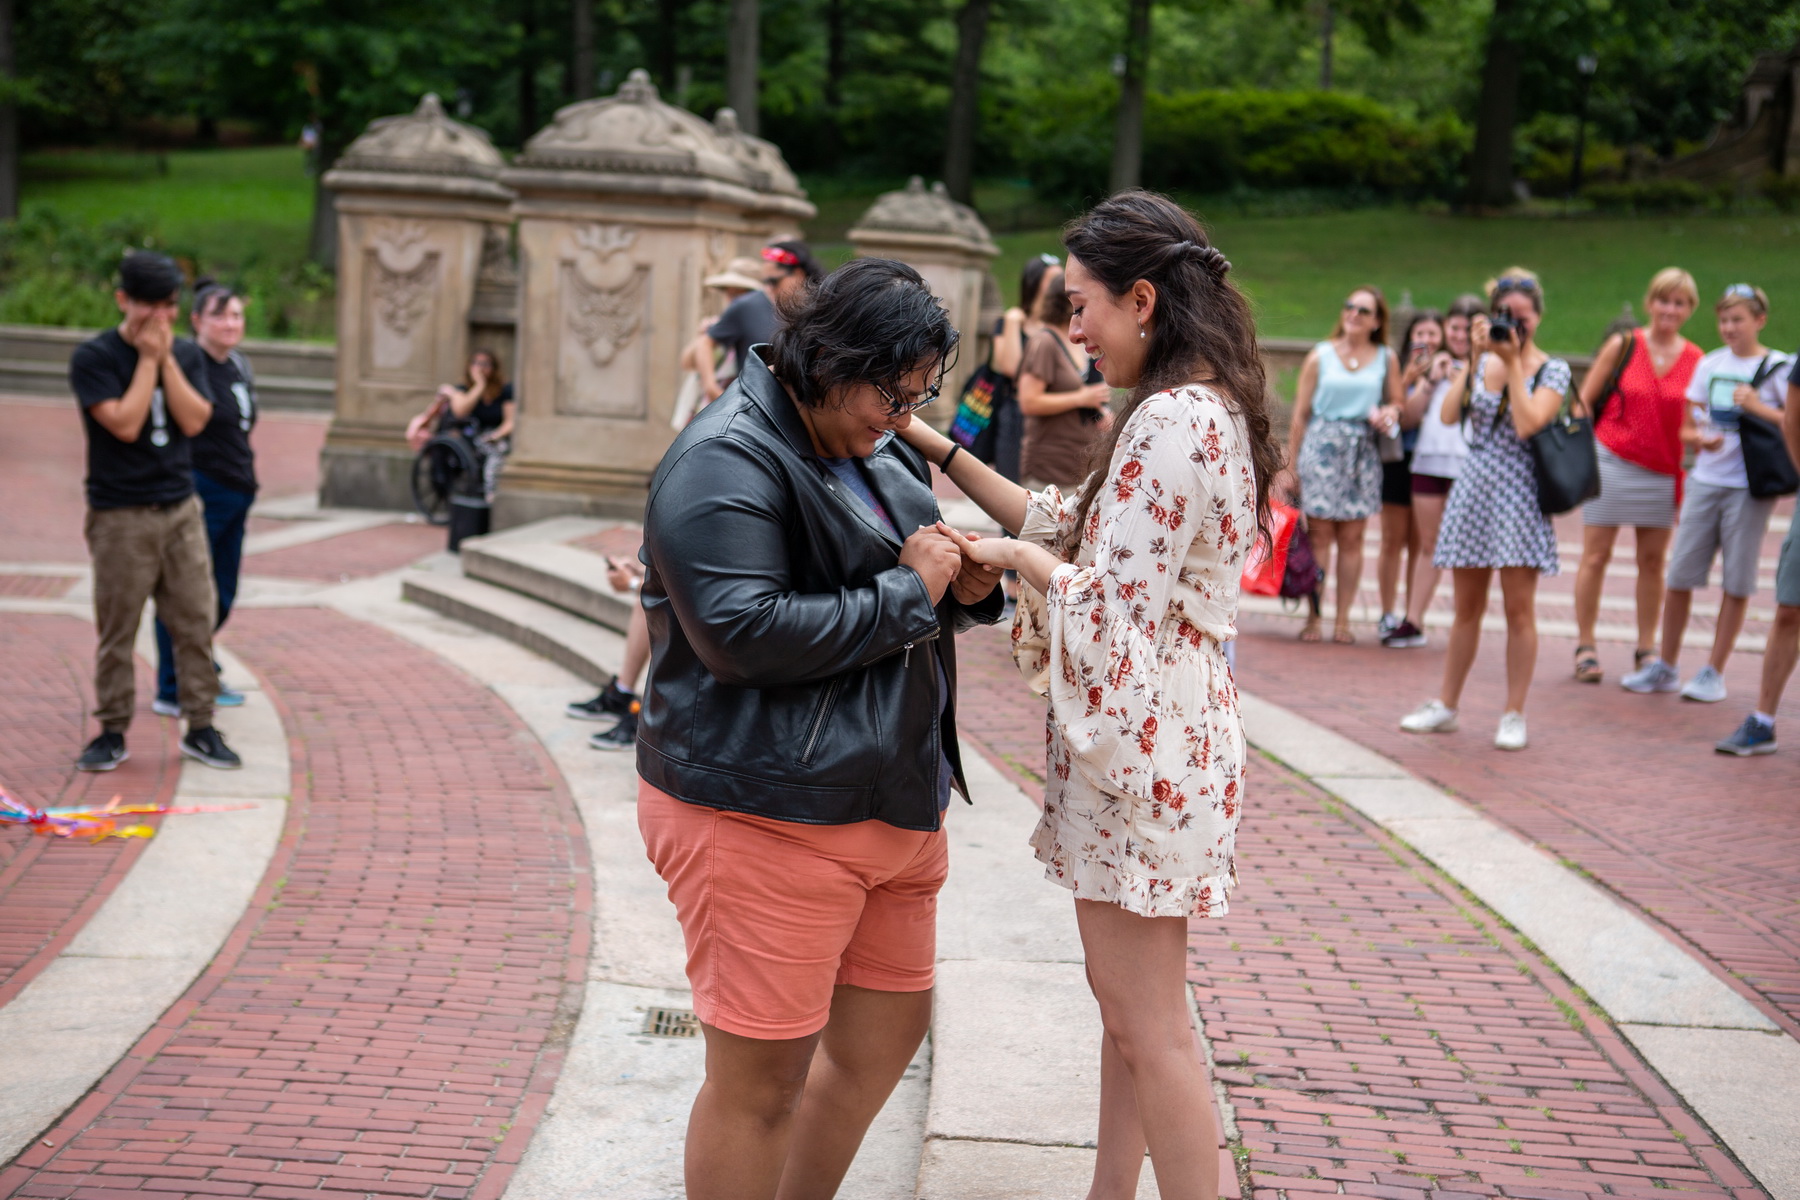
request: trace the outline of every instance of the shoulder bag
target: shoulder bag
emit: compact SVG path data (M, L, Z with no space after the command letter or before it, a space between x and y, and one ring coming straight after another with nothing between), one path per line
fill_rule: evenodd
M1562 404L1546 426L1524 440L1534 462L1538 507L1545 516L1555 516L1568 512L1600 494L1600 483L1592 418L1575 414L1572 393L1565 393ZM1527 385L1534 393L1548 364L1547 360ZM1496 413L1495 428L1506 414L1507 404L1504 399Z
M1591 415L1593 423L1597 425L1609 401L1617 395L1623 403L1619 390L1622 382L1622 377L1635 349L1636 339L1636 330L1623 332L1624 341L1619 358L1611 373L1606 386L1597 398Z
M1781 426L1748 412L1740 412L1738 430L1750 495L1758 500L1783 496L1800 491L1800 475L1790 455ZM1766 357L1750 383L1751 389L1758 389L1781 365L1770 366L1773 355Z

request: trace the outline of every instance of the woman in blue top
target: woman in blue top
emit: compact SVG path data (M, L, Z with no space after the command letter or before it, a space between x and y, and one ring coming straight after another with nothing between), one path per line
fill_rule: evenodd
M1526 441L1556 417L1571 381L1570 367L1537 347L1534 337L1542 317L1543 292L1535 274L1514 266L1487 286L1492 317L1476 316L1471 323L1473 368L1457 372L1435 418L1448 425L1467 421L1470 451L1448 499L1434 556L1437 567L1453 569L1455 614L1440 695L1401 720L1402 730L1419 733L1455 731L1458 724L1457 705L1477 652L1493 574L1499 573L1507 631L1507 699L1494 744L1502 750L1524 749L1527 739L1523 708L1538 656L1534 598L1539 577L1558 573L1558 552L1553 525L1538 506L1535 464Z
M1366 286L1350 293L1331 338L1316 345L1307 355L1300 372L1290 430L1286 470L1277 484L1290 495L1297 494L1323 578L1329 578L1333 545L1339 550L1334 642L1347 645L1356 641L1350 629L1350 611L1360 586L1366 521L1381 508L1382 468L1375 440L1378 434L1397 430L1403 403L1401 371L1392 368L1386 343L1388 310L1380 289ZM1301 641L1316 642L1322 638L1316 611L1301 632Z

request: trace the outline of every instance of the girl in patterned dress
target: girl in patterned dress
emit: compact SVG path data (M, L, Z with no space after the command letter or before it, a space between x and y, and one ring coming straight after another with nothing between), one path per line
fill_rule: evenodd
M984 468L918 421L901 435L943 467L961 490L1018 539L973 539L951 531L971 561L1016 570L1023 581L1013 651L1032 688L1049 699L1045 811L1031 842L1048 878L1073 892L1090 981L1104 1022L1100 1137L1091 1197L1132 1197L1147 1147L1162 1196L1217 1197L1218 1178L1212 1096L1189 1020L1186 980L1188 918L1222 916L1235 878L1233 846L1244 795L1247 748L1225 647L1234 636L1242 563L1266 521L1268 487L1281 463L1265 406L1265 381L1248 304L1226 277L1229 265L1189 214L1165 197L1134 190L1105 201L1068 229L1065 286L1076 307L1071 332L1115 388L1130 389L1129 401L1095 453L1096 468L1068 498L1052 486L1033 494Z
M1401 728L1409 733L1453 732L1458 726L1457 706L1478 648L1493 573L1499 571L1507 630L1507 701L1494 742L1499 749L1522 750L1528 741L1523 709L1538 655L1534 600L1539 576L1558 573L1558 553L1553 526L1537 505L1535 464L1525 440L1549 424L1559 411L1572 377L1567 363L1540 350L1533 339L1542 317L1543 295L1536 275L1516 266L1487 286L1492 316L1509 319L1515 328L1498 327L1485 315L1472 320L1472 367L1457 373L1436 417L1447 424L1467 420L1470 451L1447 503L1434 557L1437 567L1453 569L1455 613L1440 695L1402 719Z

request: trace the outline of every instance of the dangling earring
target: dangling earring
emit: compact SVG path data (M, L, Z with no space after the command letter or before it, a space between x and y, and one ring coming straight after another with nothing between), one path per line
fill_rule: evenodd
M1148 338L1144 326L1140 323L1139 334L1141 340Z

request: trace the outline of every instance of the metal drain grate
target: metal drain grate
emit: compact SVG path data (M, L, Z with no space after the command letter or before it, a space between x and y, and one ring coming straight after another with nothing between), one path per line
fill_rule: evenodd
M699 1025L696 1014L692 1011L666 1008L651 1008L646 1011L643 1033L650 1036L678 1038L693 1038L699 1035Z

